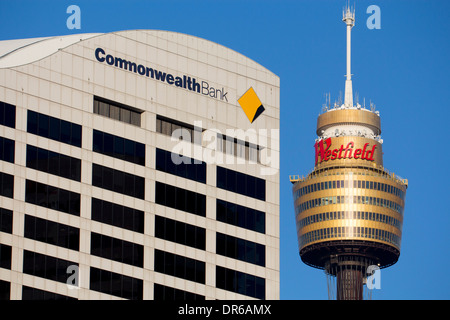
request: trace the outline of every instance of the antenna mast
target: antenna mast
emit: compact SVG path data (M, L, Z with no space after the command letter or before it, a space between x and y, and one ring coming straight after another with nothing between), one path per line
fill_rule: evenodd
M351 71L351 30L355 23L355 13L354 6L352 9L347 2L347 5L343 12L343 20L347 26L347 70L345 86L345 94L344 107L353 107L353 94L352 90Z

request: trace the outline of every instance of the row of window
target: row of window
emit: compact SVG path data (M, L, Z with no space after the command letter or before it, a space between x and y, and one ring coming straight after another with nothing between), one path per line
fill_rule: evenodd
M144 246L131 242L123 240L92 232L91 233L91 254L97 256L108 259L142 268L143 266Z
M27 238L74 250L79 251L79 243L80 233L78 228L40 218L28 215L25 215L25 229L24 236Z
M201 295L182 290L166 286L160 284L154 283L154 300L163 300L167 301L176 300L188 301L197 300L205 300L205 297Z
M94 163L92 166L92 185L101 188L141 199L144 199L145 195L145 178L138 176L132 174L107 167L99 165Z
M142 111L119 103L102 98L94 96L93 107L93 112L102 116L137 126L141 126L141 117Z
M243 228L262 233L265 233L265 213L261 211L251 208L239 205L219 199L216 199L216 220Z
M179 138L185 141L195 143L201 145L201 134L202 128L197 128L198 132L197 133L194 127L195 126L161 116L157 115L156 120L156 132L172 137L175 132L177 138ZM195 140L196 134L198 137L198 141Z
M238 271L231 269L225 268L220 266L216 266L216 287L219 288L241 294L259 299L265 299L265 279L260 277Z
M155 186L155 202L158 204L179 210L185 211L189 213L205 217L206 215L206 197L205 195L166 184L156 181Z
M93 151L109 156L140 165L145 166L145 144L137 142L117 136L93 129Z
M154 269L155 271L176 277L200 283L205 284L205 262L179 255L155 249L154 264Z
M13 140L2 137L0 137L0 160L12 163L14 163L15 153L15 141Z
M137 300L140 296L140 283L138 279L127 277L120 277L120 275L96 268L92 268L91 273L95 280L91 285L91 289L97 291L107 293L114 293L114 295ZM204 296L178 289L154 283L154 300L163 300L167 301L176 300L188 301L199 300L205 300ZM26 286L22 286L22 300L36 300L40 301L47 300L78 300L75 298L39 289ZM0 280L0 300L10 300L10 282Z
M193 225L188 224L178 221L156 215L155 218L155 237L170 241L189 246L202 250L205 250L206 244L206 229Z
M30 275L68 284L77 285L78 272L72 272L78 268L78 263L30 251L23 250L23 272ZM133 300L143 300L143 280L96 268L90 267L89 289L111 295ZM155 271L169 275L204 284L205 280L205 262L155 249ZM265 279L260 277L227 268L216 266L216 286L222 289L260 299L265 299ZM204 299L201 296L156 284L154 285L155 299L178 299L182 297L190 299ZM0 244L1 268L11 269L11 246ZM38 296L46 298L40 291L40 294L23 297L25 299L32 299Z
M395 202L390 200L375 197L367 196L328 196L309 200L304 202L295 207L296 215L304 211L312 208L317 207L334 204L362 204L373 205L387 208L395 211L403 215L403 207Z
M32 204L63 212L73 215L80 216L80 194L60 188L29 180L26 180L25 201Z
M332 212L325 212L312 215L304 218L297 222L297 229L299 229L313 223L332 220L349 219L358 219L385 223L393 226L401 230L402 228L402 222L399 220L388 215L378 213L361 211L336 211Z
M82 135L82 126L77 124L73 123L43 114L28 110L27 123L27 132L64 143L72 145L77 147L81 147Z
M91 205L91 219L100 222L121 228L133 231L135 232L144 233L144 213L143 211L102 200L96 198L92 198Z
M295 200L300 197L307 194L318 191L331 189L342 188L360 188L365 189L376 190L389 193L394 195L404 200L405 194L402 189L393 186L389 184L371 181L359 180L333 180L310 184L298 189L294 193L294 198Z
M30 180L26 180L25 201L29 203L78 216L80 215L80 194L60 188ZM92 198L92 219L101 222L115 226L142 233L144 229L144 213L145 212L106 201ZM206 196L202 194L165 184L160 182L156 182L155 197L155 203L202 216L206 216ZM263 233L265 232L265 213L254 209L217 199L217 209L216 213L217 220L251 230ZM2 188L3 195L12 197L13 183L13 176L2 173L0 173L0 184L6 186Z
M220 233L216 233L216 253L225 256L261 266L265 267L265 246L254 242L238 238L228 235Z
M29 145L27 145L26 166L33 169L45 172L65 178L77 181L81 181L81 160L69 156L44 149Z
M217 172L216 179L217 187L233 192L241 194L246 196L255 198L259 200L265 201L266 197L266 184L264 179L259 178L239 172L229 169L217 166Z
M260 154L260 149L257 145L234 138L220 134L217 134L217 150L224 153L228 155L234 155L238 157L246 160L253 163L261 163Z
M206 164L205 162L193 159L183 156L164 150L157 148L156 151L156 170L162 171L171 174L196 181L202 183L206 183Z
M16 112L16 107L13 105L0 101L0 125L3 125L8 127L15 128Z
M349 227L333 227L321 229L314 230L300 236L299 240L301 247L315 241L327 239L344 238L348 237L353 238L359 238L374 239L384 241L392 244L398 247L400 247L401 238L395 234L384 230L372 228L362 227Z

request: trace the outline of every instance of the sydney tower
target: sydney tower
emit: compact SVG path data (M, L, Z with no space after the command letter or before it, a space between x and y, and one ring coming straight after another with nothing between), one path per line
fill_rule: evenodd
M351 60L351 31L355 21L354 11L348 7L344 9L343 17L347 30L347 69L344 104L326 105L324 112L317 119L317 138L314 145L315 155L315 168L307 177L291 176L299 250L301 260L307 265L324 270L328 278L329 297L341 300L353 300L363 299L364 288L374 271L395 264L399 258L407 181L386 170L383 166L383 159L380 118L379 112L374 110L372 104L368 109L353 101L352 83L350 70Z

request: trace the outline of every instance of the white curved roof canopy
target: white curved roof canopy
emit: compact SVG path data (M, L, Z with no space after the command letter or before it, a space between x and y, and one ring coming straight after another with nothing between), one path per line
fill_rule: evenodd
M0 68L9 68L27 64L39 60L48 56L79 41L87 39L102 34L100 33L91 33L87 34L81 34L53 37L48 37L0 41Z

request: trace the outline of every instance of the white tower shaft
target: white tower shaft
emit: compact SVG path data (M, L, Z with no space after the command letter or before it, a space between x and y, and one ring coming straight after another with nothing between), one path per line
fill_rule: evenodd
M347 72L346 77L345 88L344 107L353 107L353 94L352 90L351 71L351 30L354 25L355 19L354 8L353 12L348 5L343 13L343 20L347 26Z

